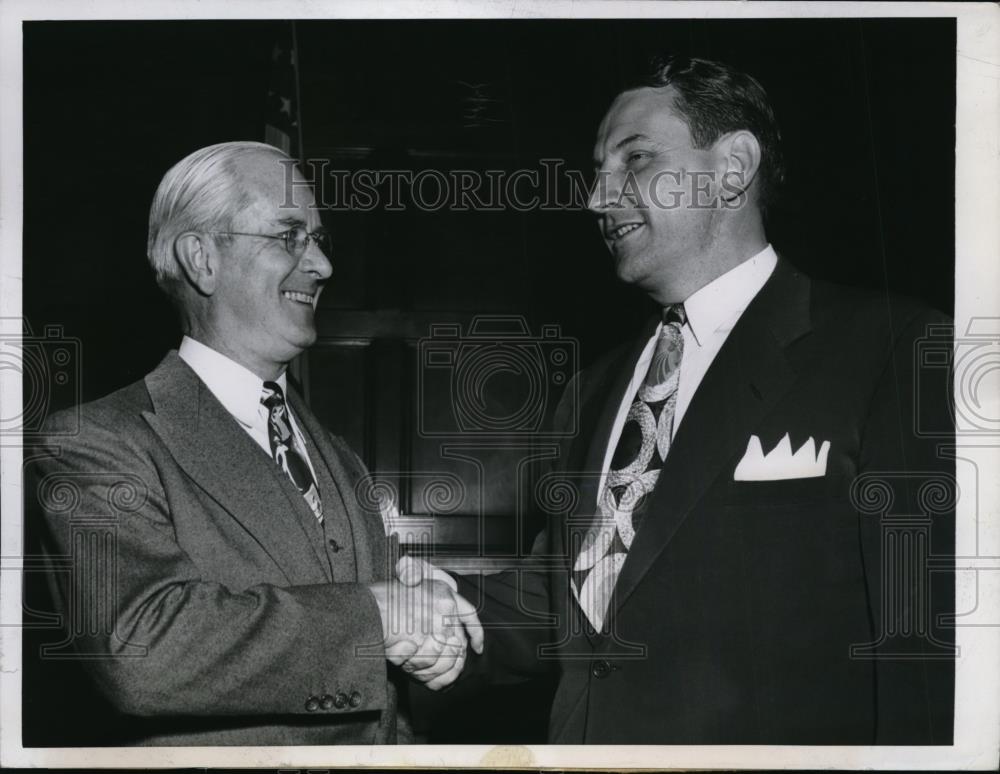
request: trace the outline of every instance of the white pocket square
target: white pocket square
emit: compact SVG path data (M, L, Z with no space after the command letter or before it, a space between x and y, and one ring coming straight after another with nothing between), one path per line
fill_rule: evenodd
M751 435L746 451L736 468L734 474L734 481L762 481L820 477L825 475L830 442L824 440L817 455L814 438L810 437L793 455L789 436L787 432L777 445L765 456L759 436Z

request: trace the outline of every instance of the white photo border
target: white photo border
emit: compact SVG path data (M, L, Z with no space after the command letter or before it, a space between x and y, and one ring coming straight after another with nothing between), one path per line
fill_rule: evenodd
M772 769L776 768L971 769L997 770L1000 747L1000 437L958 438L958 490L977 494L960 500L958 510L956 608L963 622L955 630L961 654L956 671L955 738L951 747L737 746L506 746L86 748L24 748L21 743L21 489L22 449L16 445L0 444L0 505L3 520L0 553L0 764L7 766L104 768L242 767L295 768L411 767L608 769L723 768ZM606 2L602 0L487 0L476 2L456 0L327 2L320 0L155 0L139 3L122 0L4 0L0 12L0 336L21 335L22 287L22 21L37 19L130 19L513 18L831 18L952 17L957 19L956 81L955 336L962 336L972 323L991 325L993 335L1000 335L1000 99L1000 7L992 3L954 3ZM21 404L21 377L16 367L0 369L0 402L12 416ZM1000 392L992 403L975 407L981 416L1000 417Z

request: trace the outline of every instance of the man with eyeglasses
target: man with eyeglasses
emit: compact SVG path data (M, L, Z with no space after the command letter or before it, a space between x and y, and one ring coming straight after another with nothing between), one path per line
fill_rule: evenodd
M314 318L317 300L331 273L329 238L321 227L312 193L299 176L291 203L285 200L285 154L265 144L234 141L197 150L169 170L159 185L150 212L148 254L158 283L178 309L185 338L145 379L79 409L81 428L75 436L63 434L76 415L63 412L49 418L47 443L56 452L28 472L48 555L74 557L74 572L51 575L60 608L71 620L100 620L102 624L74 631L70 640L98 695L88 712L110 710L106 738L86 740L85 744L204 745L390 744L410 739L399 691L408 674L435 690L448 685L462 669L469 640L481 650L482 633L473 610L447 583L436 579L402 591L380 508L360 502L365 466L343 440L326 432L286 379L287 366L316 339ZM96 580L105 597L88 587L78 551L82 518L100 520L113 531ZM52 494L62 486L72 487L77 500L68 510Z

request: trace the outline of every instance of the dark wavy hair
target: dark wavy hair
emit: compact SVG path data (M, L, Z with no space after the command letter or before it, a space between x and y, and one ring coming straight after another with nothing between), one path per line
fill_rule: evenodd
M660 88L670 86L676 90L675 108L687 124L693 141L698 148L707 147L724 134L735 130L748 130L757 138L762 150L759 193L762 212L775 203L786 176L779 128L765 90L756 79L723 63L704 59L675 56L665 57L657 56L650 60L647 68L626 90L644 87Z

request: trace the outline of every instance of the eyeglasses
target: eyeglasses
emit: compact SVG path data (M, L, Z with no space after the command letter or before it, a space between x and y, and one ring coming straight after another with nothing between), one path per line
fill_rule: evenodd
M329 232L322 228L310 232L304 227L298 226L287 231L274 235L268 234L241 232L224 232L218 231L206 232L212 234L236 236L236 235L281 240L285 243L285 249L295 259L301 258L307 249L311 239L324 255L329 258L332 256L332 245Z

